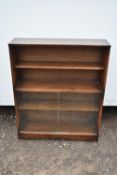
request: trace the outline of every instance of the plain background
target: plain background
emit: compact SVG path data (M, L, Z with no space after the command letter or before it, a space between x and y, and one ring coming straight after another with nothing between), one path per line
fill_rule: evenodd
M117 1L115 0L53 0L19 0L21 1L15 0L0 0L0 105L13 105L14 103L13 97L11 76L9 59L8 48L8 44L13 37L25 37L48 38L99 38L103 38L108 40L112 46L111 50L109 67L106 92L104 101L104 105L117 105L117 79L116 75L117 59Z

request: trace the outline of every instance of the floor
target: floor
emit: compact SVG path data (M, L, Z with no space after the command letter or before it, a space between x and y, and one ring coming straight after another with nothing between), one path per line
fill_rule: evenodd
M0 110L0 175L116 175L117 173L117 108L105 108L103 112L103 119L101 128L100 133L99 142L88 142L57 140L26 140L28 141L22 140L17 139L17 131L15 125L15 115L13 107L1 107Z

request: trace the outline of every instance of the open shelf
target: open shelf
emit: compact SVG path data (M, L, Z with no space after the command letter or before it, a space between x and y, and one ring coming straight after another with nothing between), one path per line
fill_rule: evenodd
M43 83L39 82L27 81L19 81L16 86L15 90L17 91L28 92L72 92L76 93L74 92L83 93L102 93L102 90L99 84L87 83L64 83L54 82L50 83L50 82Z
M66 63L64 62L42 62L34 61L36 62L30 61L25 61L17 63L16 62L15 68L22 69L66 69L81 70L103 70L104 68L102 64L103 63L89 62L80 62L76 63L72 62L74 63L70 62L71 63L67 62Z
M99 106L101 94L94 94L74 93L43 93L23 92L17 92L17 101L18 109L21 110L33 110L38 111L42 110L49 111L90 111L97 111L99 110Z
M65 136L71 134L69 135L73 136L77 135L77 137L84 136L96 137L98 135L97 124L97 113L93 112L88 112L90 113L85 112L81 113L82 112L64 112L64 111L59 113L59 116L57 116L57 113L50 111L47 112L43 111L39 112L41 113L34 111L30 111L26 112L24 111L22 112L21 113L22 117L21 118L21 123L20 134L29 134L29 138L31 135L30 135L32 132L32 135L36 133L38 138L39 137L44 136L48 137L49 134L51 134L57 138L62 135Z

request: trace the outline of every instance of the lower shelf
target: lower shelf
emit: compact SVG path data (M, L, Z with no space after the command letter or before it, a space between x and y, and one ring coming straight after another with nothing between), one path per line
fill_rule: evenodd
M74 139L78 139L83 138L86 140L96 140L98 136L97 121L97 116L98 116L97 112L81 112L71 111L67 112L63 111L47 111L49 112L42 111L36 112L38 111L21 111L20 116L21 119L20 120L21 123L19 131L19 136L22 138L59 138Z
M91 133L85 134L87 133L83 133L77 132L79 133L63 132L39 132L40 131L34 132L35 131L31 132L33 131L29 132L31 131L25 131L21 130L20 132L19 130L18 136L19 134L19 138L26 139L41 139L45 138L54 139L62 139L79 140L83 141L81 140L90 141L97 141L98 139L98 133Z

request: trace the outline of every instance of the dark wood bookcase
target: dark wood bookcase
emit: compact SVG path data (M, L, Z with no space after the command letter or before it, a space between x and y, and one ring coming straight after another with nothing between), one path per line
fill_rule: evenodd
M33 39L15 38L9 43L9 47L11 67L16 114L16 122L18 130L18 134L19 138L63 138L67 139L90 140L97 140L99 135L99 130L101 122L103 102L105 89L110 46L106 40L92 39Z

